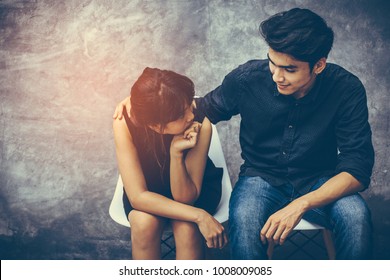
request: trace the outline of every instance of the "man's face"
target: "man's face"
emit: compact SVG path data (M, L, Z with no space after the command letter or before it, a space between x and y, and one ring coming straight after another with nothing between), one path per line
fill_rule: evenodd
M318 66L316 64L311 72L310 70L309 63L297 60L291 56L283 53L277 52L270 48L268 53L269 63L269 67L272 74L273 80L277 85L278 92L283 95L292 95L297 99L302 97L306 95L311 88L315 81L316 77L315 71L316 71Z

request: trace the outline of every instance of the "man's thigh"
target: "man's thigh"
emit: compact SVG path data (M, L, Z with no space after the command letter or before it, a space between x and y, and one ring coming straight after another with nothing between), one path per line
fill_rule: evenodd
M366 203L359 193L349 195L341 198L323 207L319 208L315 208L305 213L304 218L311 222L316 223L330 229L334 228L335 223L340 223L349 224L357 222L366 222L370 220L370 212ZM321 187L329 178L322 178L310 189L313 191Z
M289 202L289 197L286 196L289 190L285 191L288 186L278 187L274 187L260 177L247 177L241 176L235 186L231 196L229 208L230 219L237 219L241 221L247 221L248 223L252 223L257 220L263 225L270 215Z

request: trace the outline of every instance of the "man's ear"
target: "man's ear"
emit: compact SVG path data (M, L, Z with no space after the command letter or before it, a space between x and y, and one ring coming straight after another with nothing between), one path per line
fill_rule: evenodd
M313 68L313 72L317 75L319 74L325 69L326 65L326 59L324 56L323 58L319 59L316 64L315 64Z

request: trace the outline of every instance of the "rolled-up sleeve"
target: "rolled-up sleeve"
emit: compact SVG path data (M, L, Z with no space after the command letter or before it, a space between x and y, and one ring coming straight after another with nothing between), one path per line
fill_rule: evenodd
M207 116L210 121L215 124L220 121L224 120L228 120L234 115L238 114L239 112L240 87L237 75L235 71L231 71L224 79L221 85L201 98L196 98L196 105L198 110L206 116Z
M342 103L339 117L338 117L335 129L337 139L337 143L339 152L338 157L338 162L336 168L336 174L343 172L347 172L353 176L366 188L369 186L374 164L374 149L372 143L372 134L368 119L368 112L366 94L364 87L359 80L348 93Z

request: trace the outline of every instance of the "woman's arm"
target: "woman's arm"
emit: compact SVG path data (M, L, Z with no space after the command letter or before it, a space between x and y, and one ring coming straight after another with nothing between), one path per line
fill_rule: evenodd
M123 117L121 120L117 119L113 120L113 126L118 166L122 179L126 193L133 208L144 212L172 219L193 222L197 224L209 247L223 247L227 241L223 226L204 210L172 200L156 193L150 192L147 188L146 183L141 166L139 161L138 154L127 126L126 121Z
M212 129L211 124L206 117L201 125L195 122L182 136L175 136L172 142L170 153L171 158L170 171L170 175L171 191L174 199L177 201L188 204L193 204L199 197L201 190L204 172L211 139ZM184 153L183 146L192 147L184 158Z

